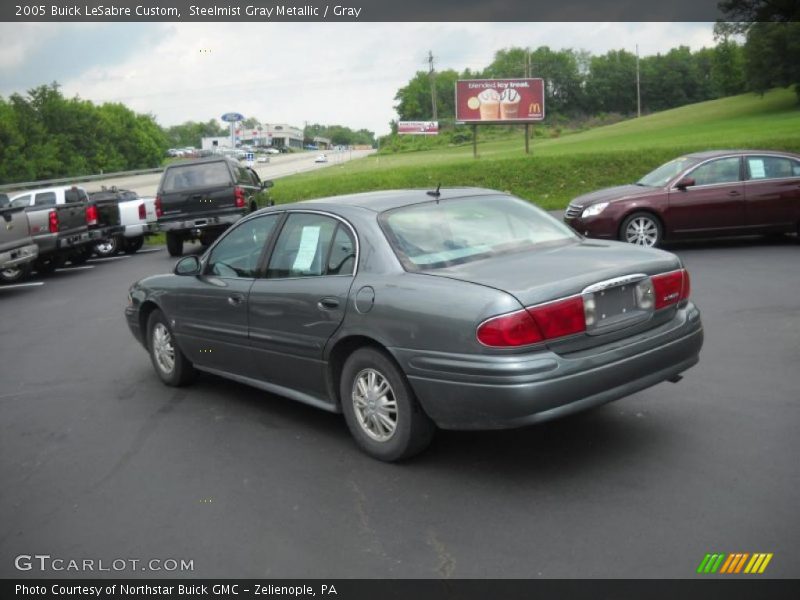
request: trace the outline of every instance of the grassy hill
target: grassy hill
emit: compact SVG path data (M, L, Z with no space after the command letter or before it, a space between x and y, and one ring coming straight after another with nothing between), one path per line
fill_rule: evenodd
M525 155L522 127L518 138L481 143L481 128L478 129L478 159L473 158L471 145L391 155L380 155L278 180L273 190L272 197L281 202L369 190L444 185L473 185L509 191L549 209L563 208L573 196L602 187L634 181L653 168L674 157L692 151L725 148L779 149L800 152L800 108L793 90L773 90L762 96L748 94L695 104L554 139L532 139L530 155Z

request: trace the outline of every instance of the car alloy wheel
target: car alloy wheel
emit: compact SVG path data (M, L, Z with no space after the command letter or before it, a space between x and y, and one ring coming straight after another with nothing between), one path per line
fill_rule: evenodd
M368 368L358 372L353 385L352 398L354 410L358 423L366 435L377 442L385 442L392 438L397 428L397 402L392 388L388 380L381 373L374 369Z
M659 242L660 234L660 228L653 218L645 215L638 215L628 221L625 228L624 235L625 241L632 244L648 247L653 247Z
M175 366L175 350L170 332L164 324L159 322L154 325L152 335L152 345L155 361L160 370L166 375L172 374Z

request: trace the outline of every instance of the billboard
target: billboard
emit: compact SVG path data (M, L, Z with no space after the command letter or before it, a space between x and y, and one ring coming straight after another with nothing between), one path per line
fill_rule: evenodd
M544 119L544 81L540 78L528 79L500 79L460 80L456 82L455 97L456 121L468 123L520 123L540 121Z
M438 121L399 121L398 124L397 133L403 135L438 135Z

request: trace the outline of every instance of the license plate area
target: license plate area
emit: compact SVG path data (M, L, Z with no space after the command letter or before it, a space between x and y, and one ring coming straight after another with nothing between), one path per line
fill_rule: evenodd
M649 318L652 314L652 308L643 297L643 291L649 284L649 279L643 273L600 283L589 287L583 293L586 321L586 332L590 335L599 335L609 331L629 326Z

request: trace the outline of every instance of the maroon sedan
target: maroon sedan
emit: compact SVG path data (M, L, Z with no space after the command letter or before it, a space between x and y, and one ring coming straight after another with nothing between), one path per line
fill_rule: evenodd
M767 151L736 150L695 153L675 159L659 167L634 184L608 188L577 197L569 204L564 219L567 224L586 237L614 239L645 246L657 246L664 240L716 236L800 232L800 155Z

